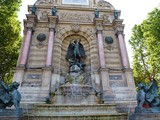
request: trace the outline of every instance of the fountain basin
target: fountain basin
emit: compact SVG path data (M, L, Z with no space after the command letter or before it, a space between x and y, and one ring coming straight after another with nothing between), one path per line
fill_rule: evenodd
M95 96L95 92L93 91L92 86L88 85L72 84L65 84L67 85L62 85L59 89L55 94L55 95L52 100L53 102L51 103L57 104L70 105L74 104L72 105L79 104L96 104L100 102L98 97Z

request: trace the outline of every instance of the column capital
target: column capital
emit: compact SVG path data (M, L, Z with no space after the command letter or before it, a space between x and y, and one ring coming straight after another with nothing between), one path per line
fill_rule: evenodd
M35 26L35 24L37 21L37 16L36 15L26 14L27 20L23 22L26 24L24 24L25 26L24 27L28 30L33 30Z
M51 29L55 28L56 25L58 21L58 16L53 16L49 15L48 17L49 25L49 29Z
M123 35L124 29L124 25L120 25L122 26L117 26L115 31L118 36L120 34Z
M53 31L55 34L55 31L56 33L55 28L49 27L49 31Z
M103 19L101 18L96 18L94 19L95 23L95 24L97 31L102 31L103 29Z

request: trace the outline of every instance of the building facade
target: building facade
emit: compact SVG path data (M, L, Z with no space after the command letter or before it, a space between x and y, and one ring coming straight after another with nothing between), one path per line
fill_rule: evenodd
M61 85L65 83L66 77L68 73L69 64L66 59L66 55L68 48L69 44L74 40L80 40L84 48L86 54L86 58L84 59L85 67L84 71L90 84L94 85L94 87L102 93L100 99L105 103L130 104L135 102L135 85L132 73L130 66L125 43L123 29L124 31L124 26L123 21L120 17L121 11L114 8L109 2L102 0L37 0L37 2L33 5L28 6L29 14L25 15L27 19L24 20L24 35L20 53L14 75L14 81L21 82L20 91L22 95L22 103L43 103L50 93L54 93Z

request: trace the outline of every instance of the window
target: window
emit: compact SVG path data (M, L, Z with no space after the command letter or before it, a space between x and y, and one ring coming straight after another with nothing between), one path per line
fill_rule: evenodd
M62 0L62 3L65 4L69 4L82 5L89 5L89 0Z

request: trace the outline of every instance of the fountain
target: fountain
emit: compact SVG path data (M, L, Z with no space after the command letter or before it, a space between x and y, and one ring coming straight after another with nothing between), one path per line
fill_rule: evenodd
M69 61L69 70L67 75L65 79L65 83L61 85L58 85L57 90L50 95L50 99L49 99L51 104L34 104L28 114L30 118L28 119L42 120L48 120L52 119L57 120L80 120L85 119L90 120L103 119L112 120L110 119L119 120L126 120L127 118L127 113L121 113L117 112L116 108L116 104L103 104L103 102L100 96L101 92L97 90L96 89L88 79L84 69L85 65L82 60L83 57L85 57L85 53L83 47L83 46L80 42L74 41L74 43L70 43L66 57L67 61ZM24 119L28 120L27 115ZM77 48L75 47L79 46L82 48ZM69 52L74 52L72 53Z
M67 75L65 80L65 84L60 86L60 87L55 93L55 95L52 103L57 104L96 104L100 102L98 97L94 95L96 94L94 90L86 76L84 70L85 65L82 59L83 58L85 58L85 52L83 46L80 42L80 40L75 40L71 42L70 42L66 56L66 59L69 63L69 70L68 75Z

